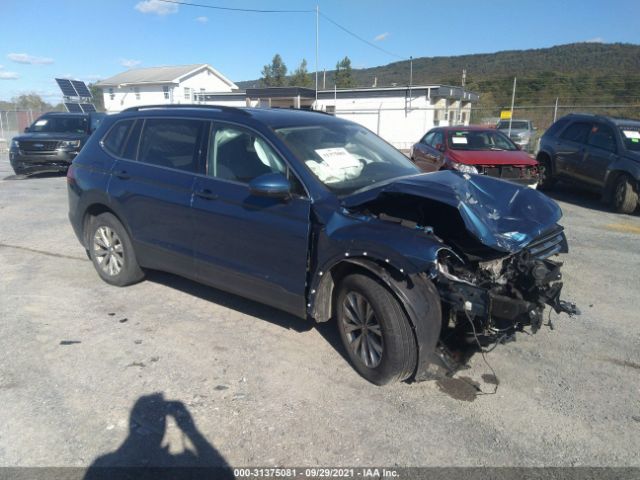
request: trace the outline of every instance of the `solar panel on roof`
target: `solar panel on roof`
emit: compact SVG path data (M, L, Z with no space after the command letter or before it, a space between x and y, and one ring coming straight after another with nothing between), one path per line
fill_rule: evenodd
M82 103L84 104L80 104L80 107L84 113L95 112L96 112L96 109L94 105L89 103Z
M78 94L74 88L70 80L66 79L59 79L57 78L55 79L61 90L64 96L69 97L74 97L78 95Z
M79 96L85 98L92 98L91 92L89 90L84 82L75 80L71 80L71 83L73 86L78 95Z
M81 104L73 103L64 103L65 107L66 107L68 112L75 113L82 113L83 111L80 105Z

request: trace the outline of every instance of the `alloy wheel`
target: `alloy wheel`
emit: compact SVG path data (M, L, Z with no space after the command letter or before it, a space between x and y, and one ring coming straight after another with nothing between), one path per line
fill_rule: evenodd
M345 295L342 307L343 309L342 324L348 343L349 347L356 356L359 357L366 367L373 368L377 367L381 363L383 352L383 338L380 324L378 322L373 308L364 296L356 292L352 291Z
M98 265L104 273L110 276L117 276L121 271L124 264L124 254L122 241L116 232L108 226L101 226L96 231L93 240L93 246L94 256Z

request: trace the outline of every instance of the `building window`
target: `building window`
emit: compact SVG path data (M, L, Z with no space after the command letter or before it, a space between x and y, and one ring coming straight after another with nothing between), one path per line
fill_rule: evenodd
M115 97L114 90L113 88L109 88L109 96L110 100L114 100Z
M191 89L187 87L184 87L184 100L186 101L190 101L191 99Z
M168 86L164 86L162 87L163 91L164 99L167 100L169 99L169 88Z
M461 115L461 123L464 125L466 125L466 112L462 112Z

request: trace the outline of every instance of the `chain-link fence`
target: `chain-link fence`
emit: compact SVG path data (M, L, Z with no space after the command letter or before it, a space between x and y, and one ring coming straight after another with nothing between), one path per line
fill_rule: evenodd
M30 125L41 115L46 112L28 109L30 110L0 110L0 152L6 152L13 137L23 132L25 128Z
M536 129L536 136L532 142L533 146L537 145L537 140L556 120L570 113L582 113L608 116L620 118L640 119L640 105L629 104L624 105L548 105L518 106L514 107L512 121L523 120L530 120ZM500 119L501 111L510 110L510 107L472 107L470 124L477 125L495 126Z

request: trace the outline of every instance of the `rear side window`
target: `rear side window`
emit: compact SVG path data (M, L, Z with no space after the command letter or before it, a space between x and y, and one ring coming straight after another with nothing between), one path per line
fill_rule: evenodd
M605 125L599 124L593 125L593 127L589 136L588 144L608 151L615 152L616 150L616 143L613 130L609 127Z
M552 125L549 127L545 133L545 135L555 136L569 123L569 119L564 118L566 119L561 119L557 121Z
M103 147L110 153L116 156L121 156L122 151L125 142L128 136L129 129L133 123L133 120L123 120L115 123L104 138L102 142Z
M562 134L560 138L564 140L571 141L579 143L586 143L587 138L591 130L592 125L590 123L578 122L569 126Z
M153 119L146 119L141 136L139 149L138 160L145 163L192 172L198 172L199 166L200 148L205 122L199 120L183 119Z

